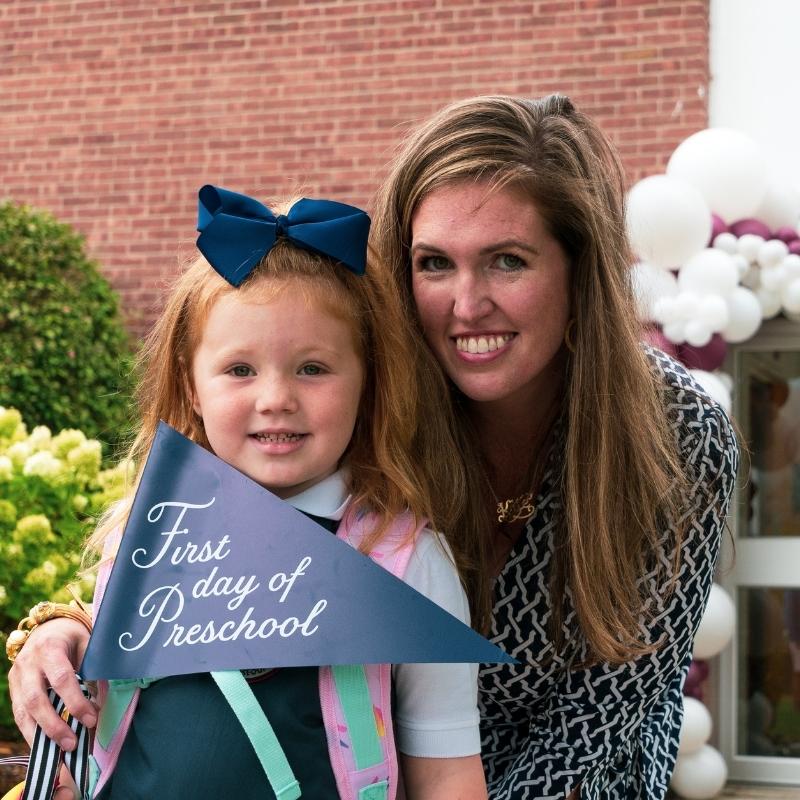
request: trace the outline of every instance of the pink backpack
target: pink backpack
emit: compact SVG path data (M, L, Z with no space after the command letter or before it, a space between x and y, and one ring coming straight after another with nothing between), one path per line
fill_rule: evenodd
M341 800L396 800L399 774L390 709L391 701L391 664L321 667L319 671L320 700L330 760ZM140 693L151 681L98 681L98 699L101 708L90 764L88 798L95 797L113 772L133 718ZM301 790L266 719L240 672L211 673L242 722L279 800L292 800L301 796ZM369 553L371 559L399 578L404 576L423 522L414 528L411 514L403 514L393 520L378 547ZM346 514L336 534L356 549L373 528L376 522L374 516ZM110 563L99 570L93 609L99 609L111 570ZM254 715L267 729L249 730L248 722Z

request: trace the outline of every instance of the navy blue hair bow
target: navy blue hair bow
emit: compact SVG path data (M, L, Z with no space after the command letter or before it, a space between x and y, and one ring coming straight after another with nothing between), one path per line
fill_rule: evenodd
M301 199L292 206L287 215L276 216L264 205L250 197L210 185L204 185L199 192L197 247L214 269L232 285L239 286L261 260L272 248L279 237L284 237L298 247L336 259L357 275L365 273L367 242L371 220L365 212L355 207L328 200Z

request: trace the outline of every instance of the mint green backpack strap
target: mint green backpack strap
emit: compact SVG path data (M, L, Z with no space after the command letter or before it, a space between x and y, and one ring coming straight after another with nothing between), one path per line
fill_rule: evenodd
M146 688L158 679L140 679L136 680L108 680L108 690L103 705L103 710L99 717L98 726L95 734L101 747L108 749L111 741L119 728L123 718L126 713L137 690Z
M263 710L259 704L246 680L240 671L213 671L211 675L236 715L253 747L270 784L278 800L295 800L301 796L300 786L294 775L274 732Z
M331 667L337 694L346 722L356 768L360 770L380 763L384 757L364 667L360 665L336 665Z

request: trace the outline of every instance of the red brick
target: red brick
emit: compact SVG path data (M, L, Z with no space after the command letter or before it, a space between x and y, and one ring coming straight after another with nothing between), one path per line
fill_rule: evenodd
M18 0L0 5L0 94L5 100L0 152L0 182L5 196L45 207L86 234L88 248L120 293L131 329L140 334L153 322L164 282L193 251L196 190L206 180L275 199L302 186L306 195L332 195L368 206L403 133L450 100L480 93L533 95L564 91L603 125L619 147L631 181L662 169L675 145L707 122L706 101L697 96L697 87L708 85L708 0L503 0L452 0L436 5L424 0L230 0L158 3L141 0Z

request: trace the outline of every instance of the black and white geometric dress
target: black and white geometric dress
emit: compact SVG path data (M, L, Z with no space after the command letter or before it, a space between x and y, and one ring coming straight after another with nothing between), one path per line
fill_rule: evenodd
M556 653L548 631L550 603L548 585L549 565L562 506L556 480L562 459L552 457L532 516L497 580L490 638L522 663L518 665L491 665L480 670L480 694L483 756L491 798L499 800L538 800L564 797L580 783L582 800L658 800L665 795L676 757L682 714L682 687L691 658L692 641L707 599L737 471L738 453L729 418L677 363L657 350L647 349L667 387L670 417L691 486L687 528L676 589L657 611L655 625L650 625L649 641L656 641L665 633L665 643L657 652L620 666L601 665L570 671L569 664L581 661L581 640L567 636L575 616L567 595L564 652ZM564 431L553 446L562 453ZM654 576L644 575L642 580L653 586Z

